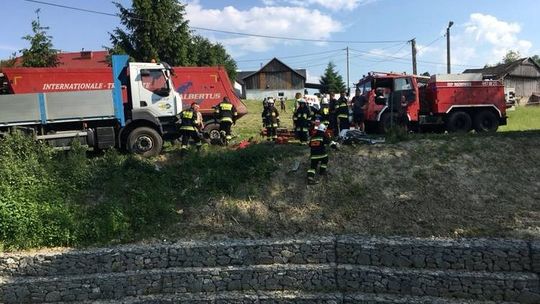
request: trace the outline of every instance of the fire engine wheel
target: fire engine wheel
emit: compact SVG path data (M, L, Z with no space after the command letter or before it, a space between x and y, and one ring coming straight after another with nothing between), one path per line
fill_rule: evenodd
M469 132L472 128L472 121L470 116L468 113L461 111L457 111L450 114L450 115L446 123L447 130L450 132L461 133L465 133Z
M157 131L151 128L147 127L140 127L133 130L129 135L127 141L127 146L129 151L140 155L144 157L148 157L157 156L161 152L163 144L163 140Z
M499 121L497 117L492 111L485 110L476 114L474 118L474 127L477 133L478 132L496 132L498 128L499 124Z

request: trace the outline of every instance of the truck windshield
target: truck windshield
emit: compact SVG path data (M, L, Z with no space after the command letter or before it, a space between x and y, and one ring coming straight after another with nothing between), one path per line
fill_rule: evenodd
M360 92L360 94L368 93L372 90L371 83L369 80L368 82L362 83L358 83L356 86L356 90Z
M161 69L147 69L145 70L141 70L141 79L143 87L148 90L154 93L159 95L162 91L168 91L169 87L167 79L164 73Z

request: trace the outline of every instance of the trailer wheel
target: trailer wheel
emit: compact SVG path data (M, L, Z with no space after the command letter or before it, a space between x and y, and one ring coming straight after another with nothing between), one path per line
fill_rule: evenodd
M474 117L474 127L477 133L478 132L496 132L498 128L499 124L499 121L497 117L492 111L485 110L480 112Z
M157 131L151 128L147 127L139 127L130 132L127 141L127 147L129 152L135 153L140 155L144 157L148 157L157 156L161 152L163 145L163 140Z
M446 126L448 131L451 132L462 133L466 133L470 131L472 127L472 121L470 116L468 113L461 111L458 111L451 113L447 121Z

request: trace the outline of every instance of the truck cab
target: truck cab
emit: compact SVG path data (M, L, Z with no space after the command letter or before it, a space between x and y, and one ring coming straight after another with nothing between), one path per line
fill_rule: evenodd
M411 124L418 120L419 100L419 91L417 79L411 75L373 72L366 77L360 80L356 87L368 102L367 109L365 114L367 126L371 129L376 129L383 133L387 131L399 122L397 120L405 120L405 124Z

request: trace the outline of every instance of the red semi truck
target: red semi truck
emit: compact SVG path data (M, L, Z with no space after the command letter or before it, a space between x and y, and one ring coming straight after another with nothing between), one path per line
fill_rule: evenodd
M454 132L468 132L473 129L479 132L495 132L500 125L505 125L507 121L504 85L499 81L483 80L481 74L457 74L435 75L428 77L402 74L371 72L359 81L355 88L367 99L367 107L365 111L365 121L367 126L386 133L392 125L405 121L410 128L417 130L434 130Z
M43 134L37 135L44 138L59 137L60 132L87 129L96 124L98 120L107 121L109 116L96 115L102 113L91 113L93 96L110 94L115 88L115 81L112 68L3 68L4 86L0 91L0 132L12 127L30 126ZM140 123L145 122L165 140L175 138L174 116L194 102L199 104L205 123L205 135L211 139L219 140L219 124L213 120L213 108L227 96L236 107L240 116L247 114L247 109L234 92L225 69L221 67L170 67L166 64L146 63L126 63L122 71L118 71L124 81L119 92L122 99L121 106L125 116L125 122L133 128L135 119ZM54 110L59 112L57 119L34 117L28 121L19 121L23 108L17 109L16 99L29 99L29 105L38 104L41 108L34 109L42 116L47 116L48 110L42 101L33 101L34 95L51 96L49 103L53 103L51 98L64 98L63 107L72 107L77 114L73 117L64 117L59 108ZM147 136L151 142L145 143L152 147L150 153L131 148L126 139L117 138L118 143L113 146L123 146L134 152L154 156L161 148L162 141ZM115 126L116 136L125 137L124 126ZM81 99L76 96L64 97L70 95L84 92L87 96ZM177 104L171 104L165 99L174 99ZM87 140L85 144L98 141ZM58 144L60 140L49 142ZM162 112L167 112L165 116Z

